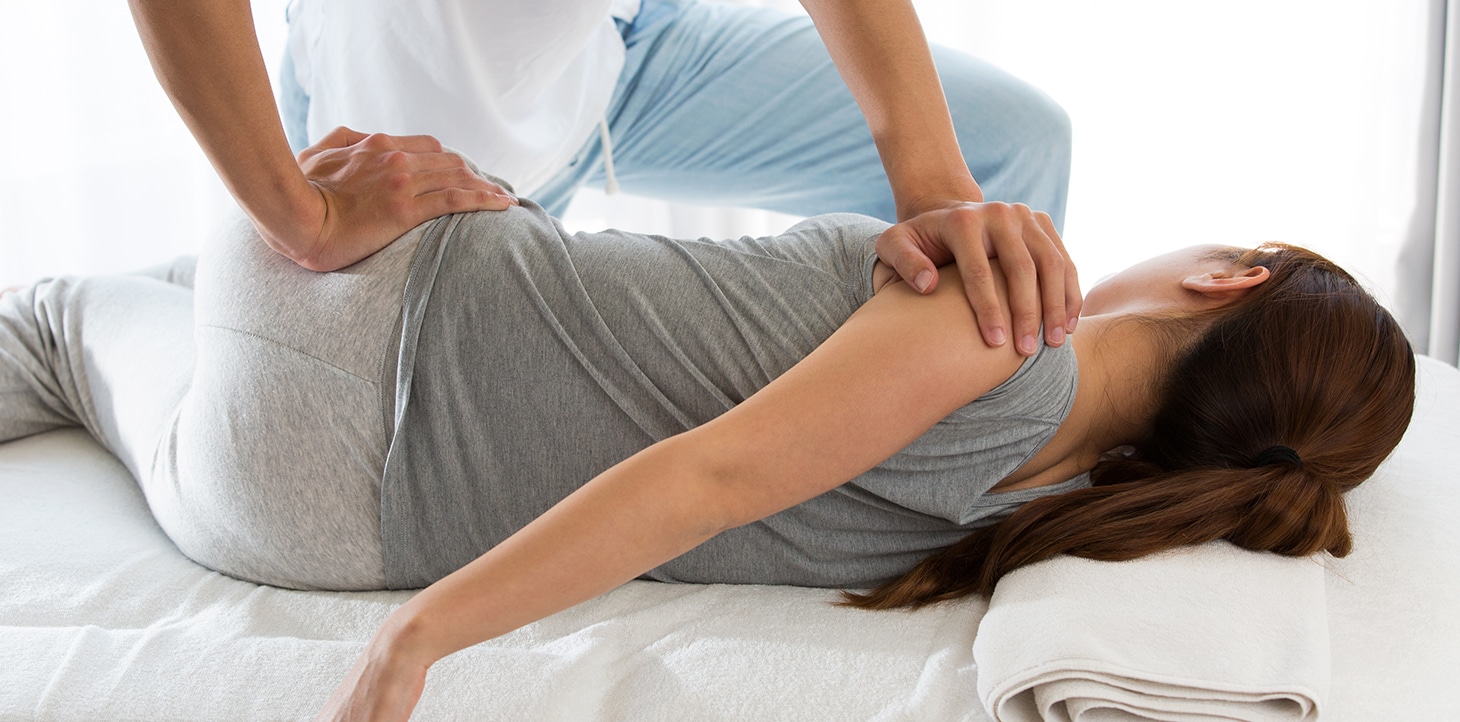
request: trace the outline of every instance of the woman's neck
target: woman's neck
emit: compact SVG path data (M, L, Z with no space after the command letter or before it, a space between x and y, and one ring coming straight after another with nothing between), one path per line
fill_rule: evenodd
M1058 483L1091 469L1103 453L1142 438L1155 411L1162 372L1169 358L1170 335L1154 325L1127 313L1081 318L1078 331L1070 337L1078 363L1079 381L1074 405L1053 438L1029 461L994 487L993 491L1006 491Z
M1075 405L1066 421L1084 442L1083 446L1096 457L1105 452L1143 437L1156 410L1162 377L1170 359L1171 335L1158 323L1126 314L1081 318L1080 332L1072 337L1079 368L1079 388Z

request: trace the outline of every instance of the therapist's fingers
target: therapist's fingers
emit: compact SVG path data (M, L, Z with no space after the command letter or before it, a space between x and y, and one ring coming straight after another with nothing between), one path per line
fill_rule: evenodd
M1010 304L1017 347L1022 354L1031 355L1037 348L1041 322L1043 326L1045 344L1054 347L1062 345L1069 330L1068 287L1072 265L1047 214L1033 211L1023 204L1010 204L1005 215L1006 228L992 239L1009 285Z
M412 168L417 171L431 171L445 169L462 169L474 175L470 169L465 158L459 154L448 152L412 152L410 156L412 163Z
M1057 347L1064 343L1067 331L1066 298L1065 292L1067 259L1056 242L1038 220L1039 214L1021 204L1015 204L1016 222L1023 237L1024 246L1029 252L1035 267L1036 292L1041 305L1031 311L1031 315L1042 320L1045 342L1049 347ZM1039 330L1037 325L1030 329L1030 333L1037 334Z
M421 223L449 213L504 210L518 201L505 188L474 173L461 156L443 151L439 142L428 136L395 136L364 133L339 127L298 155L299 165L325 207L320 225L311 229L296 229L299 236L287 247L301 249L289 256L302 266L318 271L337 270L367 257Z
M975 315L975 319L985 343L992 347L1004 346L1008 337L1005 325L1007 314L1005 303L998 293L989 257L984 252L975 252L958 261L957 267L964 284L965 294Z
M380 153L395 151L409 153L438 154L443 152L443 147L439 140L429 135L400 136L380 133L364 133L344 126L340 126L332 130L299 154L299 159L302 164L306 159L327 151L361 146L361 150Z
M396 143L398 148L405 151L415 153L440 153L445 149L437 138L427 135L414 135L412 136L384 136L392 139Z
M1033 252L1036 260L1038 291L1042 304L1042 320L1045 342L1049 347L1058 347L1065 342L1068 330L1067 299L1065 294L1067 259L1046 232L1037 222L1025 227L1026 242L1029 247L1040 249Z
M315 155L326 150L342 148L354 145L365 139L369 134L356 131L344 126L339 126L330 131L299 154L301 160L306 157Z
M1031 226L1035 226L1029 209L1021 204L985 203L988 228L986 232L992 255L998 258L1000 269L1006 281L1006 294L1008 299L1012 340L1019 354L1030 357L1037 351L1043 298L1039 289L1039 266L1037 262L1040 246L1048 243L1041 232L1030 233Z
M995 347L1002 346L1009 341L1008 326L1009 304L997 285L991 260L996 253L991 241L998 235L1000 228L997 208L984 204L961 204L946 211L942 218L936 245L947 248L955 260L963 283L965 295L974 313L980 334L988 345Z
M460 209L501 211L520 203L517 198L500 185L484 180L465 167L453 168L448 167L416 173L413 177L416 187L415 201L419 206L419 211L427 219L456 212ZM486 187L478 187L472 179L483 181Z
M1048 215L1017 203L990 202L986 203L958 202L920 214L890 228L878 238L876 249L879 258L922 293L936 288L935 266L956 260L970 306L974 311L981 335L990 346L1000 346L1012 339L1018 353L1029 357L1038 351L1041 324L1046 344L1059 347L1065 340L1079 309L1079 288L1073 265ZM1003 295L999 292L990 258L998 258L998 270L1006 281Z
M499 184L485 179L464 166L448 166L431 169L417 169L412 175L417 197L430 193L442 190L459 189L485 192L493 196L499 197L507 201L509 205L519 205L518 200L515 195ZM484 208L474 208L474 210L488 210ZM502 210L494 207L489 210Z
M1039 212L1035 214L1036 220L1054 242L1064 260L1065 276L1063 283L1063 289L1065 300L1065 329L1069 334L1075 331L1083 305L1083 295L1076 266L1053 223L1051 217L1046 213Z
M446 188L417 195L417 201L423 211L427 216L427 220L458 211L450 210L466 207L472 210L493 211L501 211L519 203L515 198L485 191L476 191L457 188Z
M443 151L439 142L429 136L393 136L381 134L365 135L341 126L318 143L302 152L298 158L307 178L342 198L358 200L350 208L394 215L408 222L418 223L435 216L422 217L421 209L413 207L414 198L431 192L452 188L468 191L485 191L490 194L511 197L510 193L499 184L489 181L472 171L464 158L457 154ZM484 209L468 203L461 206L453 206L445 212L458 212ZM365 202L375 203L373 208L365 208Z
M418 181L428 178L435 182L450 182L464 188L483 188L497 194L509 197L516 201L515 195L505 187L482 176L472 169L465 158L457 153L447 151L438 153L426 152L409 154L409 162L413 175ZM418 193L435 188L418 188ZM442 188L450 186L441 185Z
M904 280L920 293L929 293L936 288L938 278L935 261L929 259L920 242L919 235L914 229L913 221L892 226L881 234L875 244L875 251L880 260L895 271Z

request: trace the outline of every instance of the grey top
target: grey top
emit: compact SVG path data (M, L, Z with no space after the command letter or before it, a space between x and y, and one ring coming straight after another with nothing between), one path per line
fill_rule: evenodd
M406 286L394 414L395 431L381 488L381 518L387 582L393 589L424 586L473 560L608 467L649 445L720 415L787 370L837 329L872 294L873 243L887 223L856 215L820 216L796 225L781 236L728 241L680 240L619 232L572 234L526 200L519 209L441 218L423 239ZM924 557L1033 498L1089 485L1084 475L1054 486L993 494L988 490L1031 457L1051 438L1073 404L1077 379L1074 353L1066 347L1041 350L1000 387L953 413L883 464L831 491L760 521L724 533L644 575L662 581L861 587L892 579Z

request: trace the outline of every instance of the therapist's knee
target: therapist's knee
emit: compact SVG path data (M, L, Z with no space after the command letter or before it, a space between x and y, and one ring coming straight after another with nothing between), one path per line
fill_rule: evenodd
M1060 169L1067 177L1069 170L1072 148L1072 127L1070 117L1063 107L1050 97L1036 90L1037 96L1030 99L1026 112L1028 122L1023 131L1028 135L1025 144L1031 153L1037 154L1050 166Z
M1023 203L1048 213L1061 225L1068 191L1072 154L1072 127L1069 115L1059 103L1034 85L968 57L960 70L944 81L958 139L969 168L983 190L985 199Z
M1053 217L1057 228L1062 228L1071 170L1072 154L1072 128L1068 113L1055 100L1035 89L1034 94L1023 108L1023 119L1018 142L1010 160L1008 189L1011 194L1016 194L1033 208L1047 212Z
M995 92L979 97L950 93L949 102L960 144L971 167L1020 165L1028 169L1046 168L1067 173L1072 149L1072 130L1070 116L1059 103L1035 86L1009 76L996 86Z

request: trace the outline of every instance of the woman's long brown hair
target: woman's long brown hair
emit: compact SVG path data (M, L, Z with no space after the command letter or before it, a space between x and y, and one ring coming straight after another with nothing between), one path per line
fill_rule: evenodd
M873 609L916 607L973 594L988 595L1004 573L1063 553L1098 560L1127 560L1171 548L1223 539L1243 548L1299 557L1321 551L1345 557L1352 545L1342 494L1368 478L1399 442L1409 422L1414 402L1415 364L1411 347L1396 321L1343 270L1314 253L1284 244L1268 244L1231 259L1242 266L1267 266L1272 276L1235 307L1221 312L1180 352L1162 382L1163 391L1147 436L1125 453L1108 453L1091 472L1092 487L1031 501L997 524L975 531L959 542L928 557L903 576L865 594L846 593L846 604ZM1281 444L1296 451L1301 460L1255 464L1264 451Z

